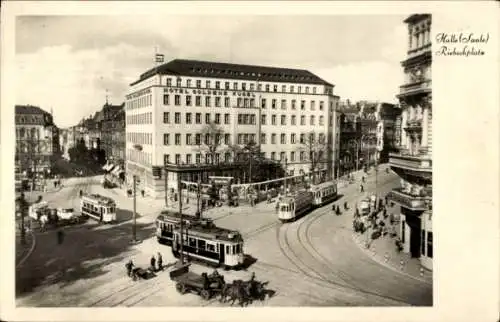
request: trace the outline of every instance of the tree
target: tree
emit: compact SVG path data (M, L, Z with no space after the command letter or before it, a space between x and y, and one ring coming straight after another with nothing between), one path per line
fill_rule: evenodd
M210 124L205 125L199 133L201 137L200 142L196 142L196 145L198 145L198 149L201 154L203 152L208 155L210 159L210 164L214 164L216 155L220 148L222 144L222 138L224 134L224 130L220 126L213 122L208 123Z
M330 150L327 145L325 139L324 134L320 133L317 138L315 132L311 131L312 132L307 133L305 139L302 143L300 150L305 152L309 160L311 168L312 178L312 182L316 184L316 175L315 170L317 170L319 164L325 163L325 155Z
M249 162L249 173L248 171L249 182L252 182L254 175L257 171L254 171L254 167L258 170L263 161L264 161L259 152L259 146L255 141L251 140L251 141L243 145L233 145L229 148L232 152L234 156L234 160L240 162Z

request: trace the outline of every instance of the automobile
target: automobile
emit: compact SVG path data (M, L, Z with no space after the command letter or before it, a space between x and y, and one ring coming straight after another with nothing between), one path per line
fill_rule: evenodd
M77 221L79 220L77 215L75 213L73 208L58 208L57 211L57 215L60 220Z

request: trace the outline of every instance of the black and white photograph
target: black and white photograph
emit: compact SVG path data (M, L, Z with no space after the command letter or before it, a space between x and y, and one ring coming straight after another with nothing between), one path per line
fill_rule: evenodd
M443 216L452 221L453 214L432 209L449 200L433 199L434 156L433 138L442 134L433 123L434 59L471 61L488 53L489 30L457 35L458 42L468 42L469 47L451 47L454 37L441 30L434 30L437 17L429 10L360 14L255 14L241 10L237 14L156 12L116 14L19 14L14 17L13 71L17 80L12 106L1 106L13 114L11 138L13 146L14 213L12 222L15 241L14 298L16 308L220 308L246 310L267 307L291 308L415 307L431 309L436 305L436 269L441 238ZM441 215L439 226L432 222Z

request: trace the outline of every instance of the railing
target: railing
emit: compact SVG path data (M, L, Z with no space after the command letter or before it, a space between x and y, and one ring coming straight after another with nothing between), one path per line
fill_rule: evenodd
M429 196L416 196L403 192L401 188L393 189L388 195L388 199L394 202L399 204L404 207L412 210L423 211L428 209L428 203L431 203L433 197Z
M431 91L431 80L420 80L422 81L414 82L400 86L400 95L404 95L412 93L412 94L415 93Z
M389 162L391 166L399 166L419 170L432 171L432 160L430 156L425 154L411 155L407 154L405 150L403 150L399 153L389 153Z

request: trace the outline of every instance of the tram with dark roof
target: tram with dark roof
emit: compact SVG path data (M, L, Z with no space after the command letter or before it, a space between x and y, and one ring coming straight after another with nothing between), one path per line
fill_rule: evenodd
M191 222L184 227L182 234L183 243L182 244L182 253L189 258L211 266L222 267L226 269L237 269L243 264L244 260L243 246L244 244L242 235L237 231L227 229L218 227L209 219L202 219L202 220ZM181 233L180 226L176 225L173 231L172 253L176 257L180 257L181 249Z
M181 215L179 212L164 210L160 214L155 220L156 228L156 235L158 243L167 245L171 246L172 244L174 227L180 224ZM190 215L183 214L182 216L185 224L188 225L192 222L199 220L197 217Z

